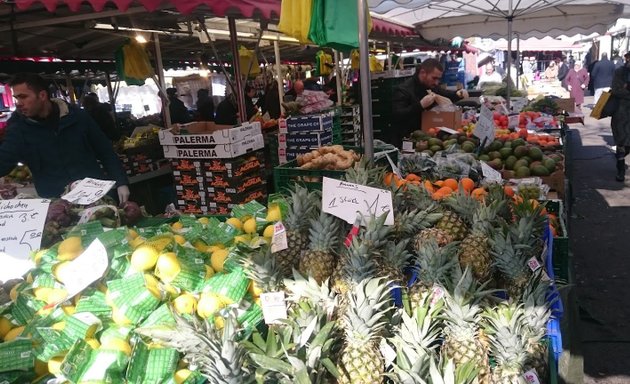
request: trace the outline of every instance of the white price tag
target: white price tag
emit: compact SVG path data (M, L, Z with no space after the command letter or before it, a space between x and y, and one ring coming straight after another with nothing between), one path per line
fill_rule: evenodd
M285 300L285 295L283 291L278 292L261 293L260 298L264 319L266 324L272 324L279 323L278 320L287 319L287 308Z
M541 268L542 266L539 262L535 257L533 257L528 260L527 264L532 271L534 272Z
M447 127L438 127L439 130L449 134L457 134L459 133L455 130Z
M381 353L385 361L386 366L392 365L390 364L395 361L397 357L397 353L396 352L387 342L385 338L382 338L379 347Z
M281 251L288 248L288 243L287 239L286 230L284 226L280 220L274 224L274 233L272 238L271 247L271 252L274 253Z
M482 161L480 161L482 173L483 176L486 181L496 183L502 183L503 179L501 173L498 171L489 166L486 162Z
M23 276L29 270L34 266L30 258L30 253L40 248L44 226L50 201L43 199L15 199L13 200L0 200L0 258L3 262L3 266L0 270L0 281L6 281Z
M92 178L85 178L78 183L70 192L61 198L70 202L81 205L89 205L100 199L115 185L115 181L94 179Z
M525 380L528 384L540 384L540 382L537 374L535 370L536 369L531 369L523 374L523 376Z
M481 144L485 142L484 146L488 146L495 138L495 127L493 117L493 112L484 105L481 108L480 116L475 126L473 134L481 140Z
M445 296L445 292L444 288L438 285L434 285L432 288L431 298L430 301L430 305L434 305L441 299Z
M366 224L365 220L369 219L371 215L379 216L387 213L385 225L394 225L393 205L391 191L369 187L344 181L323 177L322 200L322 210L344 220L350 224L354 223L357 217L357 213L361 213L364 219L362 225Z
M90 244L84 252L75 259L69 262L67 266L59 271L58 278L63 281L68 294L67 299L72 297L83 290L92 283L102 277L108 267L108 258L107 251L103 244L97 239Z

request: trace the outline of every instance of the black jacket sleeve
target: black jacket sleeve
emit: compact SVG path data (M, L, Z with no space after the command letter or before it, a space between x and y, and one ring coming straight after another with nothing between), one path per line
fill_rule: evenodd
M408 90L403 87L396 87L393 92L392 99L392 107L393 115L399 120L403 121L409 119L417 119L420 115L422 108L420 104L412 94L408 92Z
M611 92L613 96L624 99L630 99L630 91L627 86L628 82L626 81L628 80L626 74L628 71L626 68L622 67L615 70L611 88Z

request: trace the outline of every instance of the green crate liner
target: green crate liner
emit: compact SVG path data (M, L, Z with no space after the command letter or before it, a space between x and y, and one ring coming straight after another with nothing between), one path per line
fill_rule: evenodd
M135 225L137 227L142 228L159 226L163 224L169 224L178 221L180 217L174 216L176 217L144 217L138 221Z
M563 201L559 200L548 200L546 203L547 212L556 214L560 223L560 229L557 237L554 237L553 242L553 268L556 279L568 282L572 282L571 261L569 249L569 240L566 222L566 213Z

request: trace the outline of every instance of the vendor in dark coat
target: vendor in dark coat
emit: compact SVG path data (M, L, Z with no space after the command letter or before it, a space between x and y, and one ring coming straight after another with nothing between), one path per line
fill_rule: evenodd
M214 121L214 114L215 110L214 103L210 95L208 89L199 89L197 92L197 100L196 107L197 105L196 121Z
M177 88L168 88L166 91L168 97L169 103L169 107L171 122L173 124L178 123L183 124L187 123L191 121L191 117L184 103L177 97Z
M119 140L121 136L120 131L115 122L108 108L104 104L100 103L97 96L93 94L86 94L83 99L83 107L110 140L114 142Z
M395 89L392 96L393 108L393 132L389 132L389 142L394 145L400 148L402 144L402 139L407 136L413 131L421 129L421 115L423 111L430 109L436 104L436 95L440 95L448 98L454 102L460 99L468 97L468 93L464 90L460 90L456 92L440 89L438 86L443 73L443 68L437 59L427 59L416 67L415 74Z
M4 140L0 148L0 176L6 175L20 162L26 164L32 173L36 190L39 196L47 198L58 197L62 195L66 186L73 182L88 177L116 181L117 194L121 203L127 201L129 196L128 179L119 159L113 150L111 142L93 120L86 112L59 99L50 99L47 88L47 84L40 76L30 73L21 73L16 75L9 81L16 104L17 111L9 119Z
M630 153L630 52L624 55L625 65L615 70L611 88L611 95L619 99L619 106L612 116L611 123L612 132L616 148L616 170L617 168L616 180L622 182L625 180L625 159Z

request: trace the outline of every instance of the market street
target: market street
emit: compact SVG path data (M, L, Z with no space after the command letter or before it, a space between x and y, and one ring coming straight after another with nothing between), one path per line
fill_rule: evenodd
M584 383L630 383L630 285L628 279L630 272L630 260L627 255L630 244L630 177L626 176L625 183L615 182L614 145L610 128L610 118L596 120L586 117L584 126L571 123L573 159L572 174L573 202L569 227L570 246L572 250L578 306L575 313L578 317L580 345L571 339L571 355L579 360L583 357ZM577 338L576 332L562 334L565 339ZM587 97L585 103L592 103L592 97ZM589 115L590 109L584 108L584 114Z

